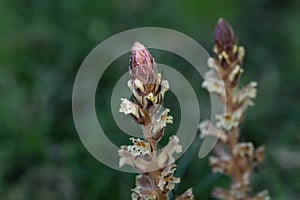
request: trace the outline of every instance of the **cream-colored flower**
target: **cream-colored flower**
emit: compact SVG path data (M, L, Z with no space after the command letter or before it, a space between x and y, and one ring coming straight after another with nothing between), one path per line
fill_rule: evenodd
M119 167L121 167L125 165L126 164L130 165L132 167L139 172L143 173L148 171L149 162L147 162L143 156L139 155L135 155L133 154L129 151L127 146L121 146L121 148L118 152L120 157L119 163Z
M171 136L168 143L162 150L158 156L158 160L157 163L159 168L165 167L169 165L174 163L175 159L174 160L173 155L176 151L176 153L180 153L182 151L182 147L183 146L179 145L179 140L177 136Z
M253 99L256 98L257 92L257 88L256 90L257 84L258 83L254 81L247 85L246 87L246 93L248 97Z
M172 124L173 122L173 117L170 115L167 114L171 111L168 109L164 109L166 110L163 110L160 114L158 118L156 118L154 117L152 122L153 128L152 132L156 133L166 126L168 123Z
M150 170L149 167L149 163L151 159L149 159L149 155L150 151L149 143L142 140L138 138L130 138L131 142L132 140L133 145L123 146L122 145L119 151L120 160L119 161L119 166L121 167L127 164L131 166L135 169L140 172L147 172Z
M125 98L121 98L121 102L122 100L119 110L119 112L125 113L123 114L127 115L129 114L133 116L135 121L140 124L145 125L149 124L151 121L151 120L148 114L138 105L130 101Z
M127 85L132 92L133 89L133 83L131 79L129 81L128 79Z
M230 73L228 77L229 81L231 82L235 81L238 77L243 71L243 69L239 66L241 65L236 65Z
M230 131L231 129L239 126L240 113L236 113L230 114L232 113L228 113L226 114L219 114L215 116L218 121L216 124L216 125L218 128L222 128L226 130L226 131Z
M214 70L218 70L218 67L215 62L214 58L210 57L209 57L207 61L207 63L208 67L209 67Z
M132 155L136 156L149 154L149 148L150 150L149 143L144 141L143 141L138 138L130 138L130 139L133 143L133 145L129 145L127 148L129 152L131 152Z
M254 152L253 159L253 160L255 163L256 164L262 163L264 161L265 153L265 147L263 146L259 146L261 147L256 148Z
M121 98L121 102L122 101L120 106L119 111L120 112L124 113L125 115L130 114L135 115L133 116L137 116L139 115L138 110L139 109L138 105L132 102L125 98Z
M250 82L250 83L241 89L234 97L234 102L237 103L243 103L243 107L245 107L245 108L249 105L253 105L253 101L252 100L256 98L257 94L257 82Z
M151 102L155 105L155 104L159 104L160 98L162 98L158 95L155 95L151 92L149 93L145 96L145 100L146 99Z
M161 83L161 92L159 92L163 95L161 96L164 96L165 92L168 91L170 86L169 87L169 82L167 80L163 80Z
M221 139L221 141L225 142L227 141L227 137L226 133L222 130L213 125L210 121L206 120L202 122L201 122L198 127L199 128L201 133L200 136L202 138L206 137L207 136L213 137Z
M224 84L222 80L215 70L209 70L209 71L205 73L205 81L202 83L202 87L205 88L210 92L215 92L223 96L225 96L225 89Z
M134 79L133 84L135 87L135 88L139 89L140 92L145 93L146 92L145 89L144 84L141 80L137 79Z
M238 48L238 59L240 63L242 62L245 55L245 48L241 46Z
M144 156L142 154L138 155L134 152L132 152L132 149L128 149L128 146L121 146L121 148L118 152L118 153L120 157L119 163L119 167L121 167L127 164L131 166L135 169L140 172L147 172L149 164L148 161L146 161Z
M135 188L131 191L133 191L131 198L132 196L132 200L156 200L157 198L157 197L154 190L150 180L149 181L149 177L141 174L136 177L136 188Z
M233 155L235 155L241 157L252 157L254 152L254 147L252 143L250 142L246 143L240 143L234 146L233 151Z
M231 161L230 157L219 158L214 156L210 156L209 158L209 162L212 168L212 171L215 173L219 172L220 173L228 174L228 175L232 173L233 169L233 163Z
M148 191L150 192L146 194L142 194L135 192L133 192L131 198L132 196L132 200L157 200L157 197L154 192L152 192Z
M194 200L194 196L192 190L192 188L190 188L183 193L183 194L176 198L176 200Z
M169 165L162 171L160 176L159 177L159 182L157 186L162 190L160 191L169 191L175 188L175 184L180 183L180 178L177 178L173 176L176 169L176 165Z

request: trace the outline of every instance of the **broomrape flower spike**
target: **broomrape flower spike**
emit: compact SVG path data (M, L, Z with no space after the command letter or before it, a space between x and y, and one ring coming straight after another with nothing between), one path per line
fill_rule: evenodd
M245 49L237 44L236 37L231 27L221 18L215 27L214 36L214 46L213 48L214 56L208 59L209 70L205 75L205 80L202 85L205 88L210 92L216 94L224 107L224 112L215 116L217 121L215 125L206 120L199 125L201 133L201 137L209 136L210 137L215 137L220 139L214 150L216 156L210 156L209 161L213 172L225 174L231 178L230 189L225 189L217 188L211 193L214 197L220 199L235 200L239 199L244 200L269 200L270 198L266 190L253 195L250 184L253 168L264 161L264 147L255 148L251 142L242 143L238 141L240 132L240 125L247 107L253 105L253 101L256 97L257 93L257 82L252 82L241 88L238 87L238 81L243 71L242 66L245 53ZM208 132L208 127L211 127L210 132Z
M173 117L167 114L171 111L162 107L164 95L169 88L169 84L167 80L163 80L162 74L157 72L156 65L154 59L147 48L139 42L135 42L131 51L129 67L130 75L130 79L127 84L133 95L133 102L122 97L119 111L132 117L134 121L141 125L143 132L144 139L134 138L129 138L133 144L121 146L119 153L120 158L119 165L121 167L126 164L129 165L139 173L136 179L136 186L132 191L132 199L137 200L169 200L168 193L174 190L175 184L180 183L180 178L174 177L174 173L176 168L175 160L173 156L174 153L181 153L182 147L179 143L179 139L174 135L170 137L167 145L160 151L157 150L157 144L164 134L164 129L168 123L173 123ZM176 198L176 200L193 200L192 190L188 189L185 193Z

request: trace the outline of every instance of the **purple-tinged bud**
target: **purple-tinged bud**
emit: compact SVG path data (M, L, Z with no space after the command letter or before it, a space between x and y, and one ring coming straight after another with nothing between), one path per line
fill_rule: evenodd
M156 65L154 59L151 55L148 49L142 44L138 42L135 42L132 48L130 58L130 62L129 66L131 79L134 81L136 79L140 80L143 84L151 84L155 82Z
M232 29L229 25L225 20L221 18L218 22L215 28L214 35L214 43L215 47L214 48L214 52L217 54L219 54L224 51L228 54L234 47L235 43L236 45L236 40L235 35Z

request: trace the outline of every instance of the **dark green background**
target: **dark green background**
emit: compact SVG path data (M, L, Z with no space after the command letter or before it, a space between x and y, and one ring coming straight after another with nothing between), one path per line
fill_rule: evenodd
M73 123L71 108L71 98L73 82L78 69L87 54L99 43L112 35L131 28L153 26L169 28L185 33L199 42L211 53L213 30L219 16L227 19L236 31L240 42L246 49L245 71L242 78L242 84L255 79L259 84L259 91L255 106L249 109L242 128L241 141L252 141L256 145L264 144L267 149L265 163L257 169L253 181L255 191L265 188L269 190L273 199L300 199L300 193L300 122L300 65L300 0L250 0L246 1L228 0L195 0L191 1L175 0L114 0L108 1L74 0L0 0L0 188L0 199L17 200L37 199L41 200L64 199L130 199L130 189L134 187L134 175L116 171L104 166L90 155L80 141ZM198 136L190 149L178 162L177 175L182 177L182 182L175 191L179 193L193 186L196 199L210 199L210 193L214 186L227 186L229 180L217 174L211 174L208 165L207 158L200 160L197 155L201 142ZM128 136L116 127L109 109L111 92L115 82L128 68L128 55L124 55L113 63L100 81L96 99L99 121L116 145L128 144ZM209 102L208 95L201 87L202 78L195 74L191 66L184 60L167 52L152 50L157 61L172 66L184 74L191 83L198 94L203 119L209 115ZM167 128L166 136L170 135L177 130L180 115L178 102L170 91L166 97L166 103L175 119L175 124Z

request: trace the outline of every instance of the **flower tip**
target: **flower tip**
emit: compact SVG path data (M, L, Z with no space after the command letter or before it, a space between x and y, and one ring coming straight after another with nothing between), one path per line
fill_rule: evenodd
M227 22L223 19L225 18L219 18L219 19L217 24L219 24L217 25L222 24Z
M222 18L220 18L217 23L216 28L215 26L214 36L214 40L215 44L222 48L227 47L225 46L233 47L233 46L235 43L236 42L234 33L232 29L228 23Z
M139 41L135 41L132 47L132 50L138 50L145 49L145 46L141 43Z
M155 63L154 59L147 48L142 44L140 42L136 41L133 45L131 50L129 66L131 79L133 80L137 79L143 82L144 83L152 83L155 79L156 66Z
M217 23L216 27L215 28L216 30L214 31L218 31L218 30L226 32L232 32L232 29L226 20L222 18L220 18Z

